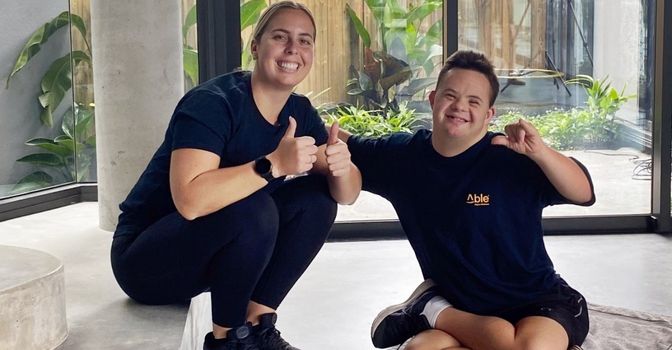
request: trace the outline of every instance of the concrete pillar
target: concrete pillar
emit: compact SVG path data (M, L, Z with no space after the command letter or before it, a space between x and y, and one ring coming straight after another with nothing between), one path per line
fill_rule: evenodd
M100 227L105 230L114 230L119 212L118 206L125 198L162 140L167 124L176 104L183 94L183 78L180 0L143 0L139 1L123 0L114 1L104 0L93 0L91 4L93 68L96 114L98 191Z

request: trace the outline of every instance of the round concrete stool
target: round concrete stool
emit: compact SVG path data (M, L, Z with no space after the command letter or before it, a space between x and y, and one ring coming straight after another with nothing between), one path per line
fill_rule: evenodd
M67 329L65 309L65 292L63 266L59 259L46 253L30 249L0 245L0 349L20 349L24 350L41 349L53 349L63 343L67 336Z

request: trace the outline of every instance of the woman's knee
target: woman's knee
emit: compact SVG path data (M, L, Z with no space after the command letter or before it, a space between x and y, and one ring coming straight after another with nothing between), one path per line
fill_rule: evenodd
M308 213L310 217L331 223L335 219L337 210L337 204L331 196L326 178L318 175L312 175L294 180L296 183L289 186L292 189L288 196L293 205L299 207L304 212Z
M217 234L217 232L227 232L234 235L234 239L241 241L253 241L259 244L265 244L272 245L276 238L279 226L279 217L276 205L270 195L262 191L258 191L241 200L208 215L193 221L193 224L198 225L197 231L208 231Z

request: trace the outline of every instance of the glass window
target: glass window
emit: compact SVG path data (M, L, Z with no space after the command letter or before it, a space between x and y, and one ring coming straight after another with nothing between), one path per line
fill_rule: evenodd
M182 20L183 60L185 91L187 91L198 84L199 76L198 68L197 33L197 13L196 0L182 0Z
M651 162L652 28L653 1L625 0L606 2L587 0L560 1L530 0L483 1L475 0L459 0L459 48L481 50L492 59L500 78L500 94L496 103L497 115L492 129L501 130L502 126L523 117L535 124L549 144L584 163L592 173L597 200L596 204L589 208L574 206L554 206L545 211L545 216L639 214L650 214Z
M90 48L71 50L71 37L84 35L85 26L80 17L69 15L69 1L28 1L4 3L0 19L7 30L0 32L0 63L5 78L4 89L0 89L0 108L3 116L0 131L3 140L0 151L0 197L5 197L55 185L80 180L79 168L87 167L75 155L79 144L74 139L80 132L75 123L93 117L80 111L73 98L71 75L73 70L78 71L79 67L90 65ZM74 25L71 34L70 26L71 20Z
M339 119L341 127L357 134L378 135L399 131L411 132L415 128L431 124L431 114L427 96L435 84L442 61L442 1L382 0L370 1L340 0L327 2L312 0L303 2L313 11L317 26L315 57L311 73L297 88L297 92L307 95L326 120ZM337 221L395 219L396 215L391 205L380 197L367 193L362 193L356 204L339 208ZM251 70L253 66L249 51L252 32L261 11L267 6L264 0L241 1L242 37L243 41L242 66Z

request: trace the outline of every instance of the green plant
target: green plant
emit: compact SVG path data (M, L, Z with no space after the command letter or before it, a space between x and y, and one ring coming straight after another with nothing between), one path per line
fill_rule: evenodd
M26 141L26 145L40 148L39 152L27 155L17 160L19 162L28 163L51 170L65 181L82 181L88 177L95 155L95 133L93 121L94 114L92 110L86 108L82 108L76 103L74 109L70 108L64 115L61 125L62 134L52 139L46 138L36 138ZM40 170L23 177L12 189L11 193L19 193L52 185L55 181L54 177L47 172Z
M620 109L623 104L637 95L624 95L625 85L620 93L616 89L611 86L608 76L600 80L587 75L577 75L575 78L565 81L569 84L577 84L582 86L588 97L587 104L590 111L601 117L613 117L616 111Z
M70 23L78 30L86 46L88 51L75 50L55 60L44 75L41 82L41 92L38 98L40 109L40 119L42 124L52 128L53 122L53 113L63 100L67 91L72 87L72 69L82 63L91 64L90 54L91 50L86 37L87 30L82 18L74 14L64 11L32 33L22 49L6 82L6 88L10 88L10 80L29 63L32 58L39 52L43 44L47 42L51 36L61 28Z
M190 30L197 22L197 6L195 3L188 11L182 26L183 48L183 67L185 78L185 89L187 90L198 84L199 79L198 62L198 51L193 47L188 44L188 35Z
M198 84L199 79L198 64L198 53L197 49L187 44L189 31L193 27L197 24L197 4L194 4L188 11L182 26L183 44L183 61L185 77L185 86L187 90ZM253 25L258 21L261 11L267 7L267 0L249 0L240 5L240 11L241 31ZM250 37L247 42L243 44L241 68L251 68L252 56L248 49Z
M530 122L538 131L548 145L559 150L585 149L605 146L613 142L619 126L603 118L595 118L589 110L584 108L573 108L569 110L557 109L545 112L544 114L528 116L516 111L510 111L502 115L495 117L490 127L491 131L503 132L506 125L517 122L520 118Z
M325 112L328 124L338 121L341 128L351 133L359 135L374 137L386 135L397 132L402 132L411 133L413 127L417 121L414 110L408 109L406 103L401 103L398 110L390 110L386 111L376 110L368 110L350 105L341 106L332 111Z
M424 34L419 29L427 17L442 7L442 0L428 0L417 6L410 5L408 10L401 7L396 0L367 0L366 4L373 14L378 26L380 50L372 51L371 35L355 12L347 4L346 12L364 47L364 61L361 69L350 68L350 78L346 87L349 95L362 97L364 106L376 109L396 108L399 101L407 101L412 99L414 95L434 84L437 80L429 76L437 63L435 58L442 56L442 47L435 43L441 43L441 20L434 22Z
M26 145L39 148L40 152L29 154L16 161L35 165L38 169L20 179L10 191L12 193L19 193L51 185L57 182L79 181L87 177L95 158L94 108L92 104L85 101L78 101L61 116L60 134L53 138L36 138L26 141ZM49 129L53 127L55 110L63 101L67 93L72 87L72 72L83 63L91 70L91 48L86 38L87 28L82 18L74 14L64 11L32 33L20 52L6 83L6 89L10 88L11 79L29 64L32 58L36 56L44 44L61 28L65 27L69 24L79 32L85 45L86 50L75 50L53 61L42 78L38 100L40 107L40 122ZM75 94L77 98L86 100L87 96Z
M506 125L515 122L519 119L526 119L539 130L540 134L549 145L560 150L583 149L607 146L615 141L620 132L621 124L615 120L615 114L627 100L632 99L633 95L625 96L623 91L619 92L612 87L606 78L599 80L586 75L580 75L566 82L570 84L579 84L583 86L588 98L585 107L578 107L567 110L559 109L550 110L542 114L529 116L516 111L511 111L496 117L491 124L490 131L503 131Z
M261 12L268 6L266 0L248 0L240 6L241 26L241 32L247 28L257 23L259 19ZM244 69L252 69L252 63L253 61L251 53L249 49L253 34L252 32L249 38L244 42L242 48L241 67Z

